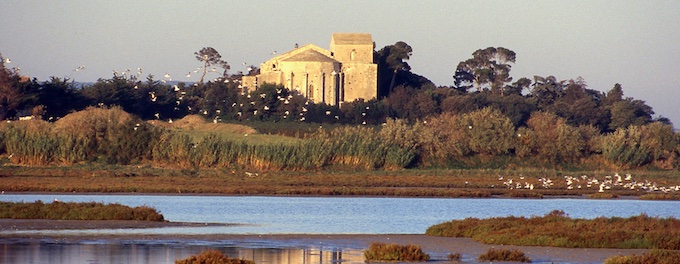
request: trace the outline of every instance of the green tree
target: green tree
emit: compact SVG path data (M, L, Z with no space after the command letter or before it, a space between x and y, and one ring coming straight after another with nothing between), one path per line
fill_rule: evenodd
M635 125L640 126L651 122L654 112L650 106L646 105L644 101L635 99L628 97L628 98L613 103L609 109L611 116L611 121L609 124L609 130L616 130L620 128L625 128L631 125Z
M401 71L409 72L411 68L407 62L412 54L412 47L400 40L393 45L386 46L377 52L377 61L380 74L381 86L385 87L382 92L386 95L391 93L396 84L397 74ZM386 81L388 76L387 72L389 72L391 76L390 81L388 86L385 86Z
M209 67L216 66L221 68L224 70L223 77L227 77L227 73L230 68L229 64L226 61L222 60L222 56L215 49L211 47L204 47L199 51L194 53L198 61L203 62L203 71L201 76L198 82L203 83L204 78L207 73ZM215 68L210 70L216 70Z
M18 69L7 69L5 66L6 59L0 54L0 120L4 120L7 116L15 113L20 110L32 108L35 104L37 91L37 86L27 78L20 75Z
M516 55L514 51L501 47L496 48L492 47L484 49L479 49L472 54L473 58L460 62L456 68L454 76L454 80L458 87L475 88L479 91L483 88L489 87L495 93L503 95L503 86L512 80L509 74L511 67L510 63L514 63L516 59Z
M544 77L538 76L534 76L534 83L529 96L534 100L539 110L543 110L547 111L551 105L553 105L556 100L564 94L565 81L557 81L556 77L552 76Z

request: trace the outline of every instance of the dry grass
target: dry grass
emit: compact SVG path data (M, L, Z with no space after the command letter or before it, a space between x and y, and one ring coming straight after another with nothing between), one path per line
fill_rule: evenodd
M89 164L66 166L13 166L6 164L0 168L0 189L5 191L24 192L91 192L124 193L136 192L151 193L204 193L227 194L288 195L369 195L411 197L485 197L510 195L517 196L514 192L531 194L534 198L536 193L546 196L555 195L575 195L579 197L585 193L558 189L513 190L490 186L498 183L497 174L509 175L515 171L477 170L429 170L365 171L335 166L325 170L311 171L268 171L256 170L236 165L219 168L189 168L155 167L147 165L122 165ZM536 176L525 171L526 180ZM644 193L636 192L631 195L640 195Z
M278 143L289 144L299 142L299 139L291 137L275 135L261 134L256 130L246 125L226 123L217 123L209 122L199 115L188 115L181 119L169 123L165 121L154 120L146 121L151 125L168 129L172 131L181 132L189 135L193 142L198 142L210 135L218 135L220 138L240 142L245 142L251 144L280 144Z

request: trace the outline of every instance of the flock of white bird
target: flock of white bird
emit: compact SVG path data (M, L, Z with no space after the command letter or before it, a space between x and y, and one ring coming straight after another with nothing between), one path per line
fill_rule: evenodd
M655 182L650 182L649 180L639 181L635 180L631 174L620 175L618 172L613 175L607 175L600 179L586 175L576 176L563 176L564 185L567 190L595 189L601 193L614 188L621 189L625 189L641 191L670 193L671 192L680 192L680 185L672 186L660 186ZM545 177L539 178L536 185L528 181L520 173L519 180L517 180L499 175L498 180L506 187L510 189L527 189L542 188L546 189L555 188L555 183L561 178L552 179Z

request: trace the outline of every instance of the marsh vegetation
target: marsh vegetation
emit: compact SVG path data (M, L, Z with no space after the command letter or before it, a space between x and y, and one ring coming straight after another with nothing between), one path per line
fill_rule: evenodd
M106 204L94 202L77 203L73 202L61 202L56 200L50 203L45 203L41 201L31 202L30 203L22 202L15 203L11 202L0 202L0 218L19 219L38 219L61 220L127 220L150 221L164 221L164 216L151 207L145 206L131 207L119 204Z
M547 246L577 248L632 248L655 249L680 250L680 220L673 218L661 218L642 215L625 218L617 217L600 217L592 219L573 219L565 215L563 211L556 210L544 216L524 217L501 217L485 219L468 218L463 220L455 220L435 225L428 228L425 234L435 236L460 237L468 237L480 242L491 244L496 244L530 246Z

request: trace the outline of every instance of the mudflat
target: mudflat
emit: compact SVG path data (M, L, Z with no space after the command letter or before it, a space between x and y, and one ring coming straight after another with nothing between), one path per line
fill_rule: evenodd
M73 235L52 235L48 232L43 234L13 234L12 230L49 230L80 229L113 229L136 228L189 227L224 224L167 222L129 221L90 221L68 220L26 220L0 219L0 243L9 243L13 240L18 239L40 240L53 239L63 242L75 243L94 240L115 243L122 241L133 241L137 243L154 243L166 241L203 241L209 244L259 244L276 245L282 247L331 247L355 249L364 249L374 242L405 244L412 244L421 246L425 252L430 253L433 259L430 263L447 263L446 256L450 253L461 253L464 263L476 262L477 256L486 252L489 248L504 249L517 249L522 251L535 262L544 263L601 263L607 258L618 255L642 254L648 250L642 249L615 249L571 248L495 245L489 245L480 243L468 238L435 237L418 234L382 234L378 235L364 234L283 234L244 235L224 234L198 235L155 235L141 234L107 235L80 233Z

